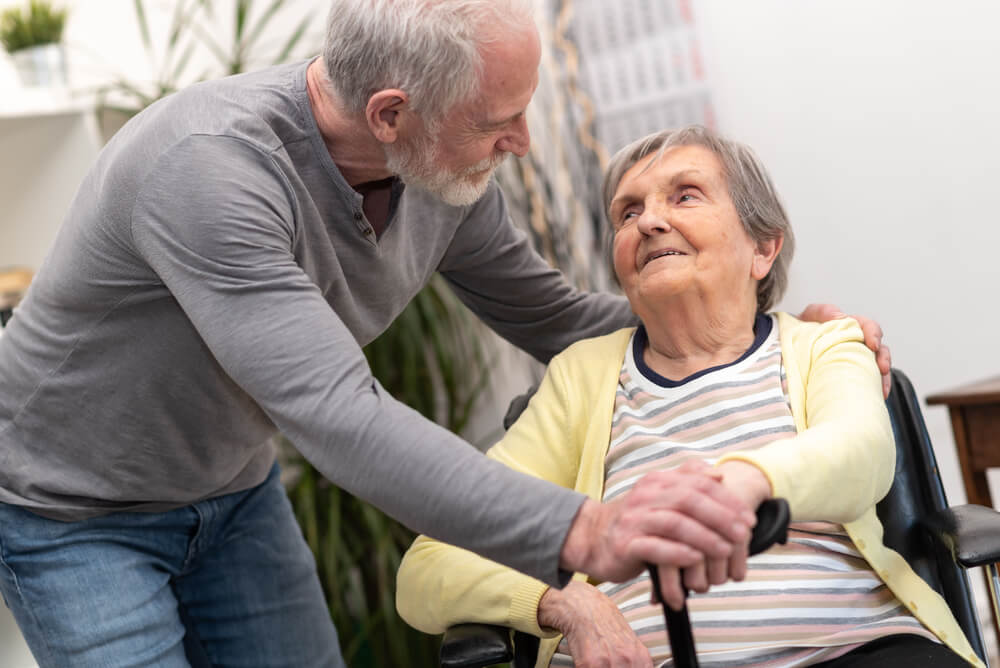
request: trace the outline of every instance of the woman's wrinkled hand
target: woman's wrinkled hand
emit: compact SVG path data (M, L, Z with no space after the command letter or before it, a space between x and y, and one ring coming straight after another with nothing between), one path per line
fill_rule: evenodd
M589 583L573 580L563 590L549 589L541 598L538 609L539 626L557 629L563 634L577 668L653 668L653 663L650 654L613 602Z

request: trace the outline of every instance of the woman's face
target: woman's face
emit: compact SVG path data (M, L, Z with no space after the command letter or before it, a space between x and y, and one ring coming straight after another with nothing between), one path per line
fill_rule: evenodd
M721 163L712 151L699 145L672 147L653 165L645 169L656 155L647 156L626 172L619 185L609 211L614 231L614 267L623 290L638 315L669 297L689 295L716 302L721 298L736 306L756 308L756 283L767 274L776 252L769 254L770 243L759 249L743 228L731 198Z

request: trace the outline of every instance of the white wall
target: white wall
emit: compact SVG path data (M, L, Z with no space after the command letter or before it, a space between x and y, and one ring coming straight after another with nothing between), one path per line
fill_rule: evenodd
M989 0L698 0L694 1L720 131L753 145L770 169L789 210L798 239L790 290L782 305L794 312L810 301L830 301L854 312L876 317L885 329L895 364L907 372L921 397L972 381L1000 375L998 288L1000 284L1000 158L1000 4ZM965 501L946 408L925 406L925 415L951 503Z
M885 328L895 364L907 371L922 396L1000 373L1000 350L995 333L1000 326L995 289L1000 286L1000 210L996 199L1000 191L1000 36L1000 4L988 1L870 0L697 0L696 6L721 131L752 145L768 165L789 210L798 239L790 290L783 304L793 310L810 301L832 301L848 311L875 316ZM954 501L963 500L945 408L932 407L925 410Z

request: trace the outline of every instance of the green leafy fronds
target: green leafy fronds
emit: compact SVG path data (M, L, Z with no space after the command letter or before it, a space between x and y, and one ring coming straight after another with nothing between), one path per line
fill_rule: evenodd
M174 0L170 24L160 39L153 33L145 0L132 0L138 31L153 73L150 83L129 82L119 79L97 91L101 108L126 110L131 114L137 113L150 104L188 84L214 77L241 73L256 65L268 65L286 62L303 41L307 28L315 22L314 12L309 11L297 21L292 29L278 30L275 18L291 5L284 0L272 0L255 12L253 0L235 0L232 13L220 12L214 0ZM206 51L216 63L203 71L189 72L191 63L198 60L194 55ZM231 21L232 25L220 30L219 22Z
M20 7L15 7L5 10L0 16L0 43L8 53L12 53L30 47L61 42L68 13L66 8L57 8L46 0L30 0L26 10Z

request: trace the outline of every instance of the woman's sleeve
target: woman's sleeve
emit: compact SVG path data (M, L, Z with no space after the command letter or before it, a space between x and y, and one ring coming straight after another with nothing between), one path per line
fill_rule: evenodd
M538 627L537 609L540 598L548 588L544 583L468 551L421 535L404 556L397 577L397 608L403 619L412 626L427 633L441 633L448 627L459 623L478 622L504 625L542 637L553 636L554 632ZM560 356L552 362L538 390L521 416L500 442L493 446L486 455L517 470L570 488L574 486L577 475L582 435L586 429L568 413ZM482 531L504 531L503 526L483 526Z
M799 373L805 385L804 418L806 427L793 437L776 441L756 451L727 455L719 461L740 460L755 464L769 478L774 496L788 499L794 521L821 520L842 523L853 521L885 496L892 484L895 464L895 446L891 425L882 394L880 376L873 353L865 346L861 329L853 320L844 319L822 324L820 334L814 338L807 355L799 356ZM795 382L794 374L789 374L789 383Z

